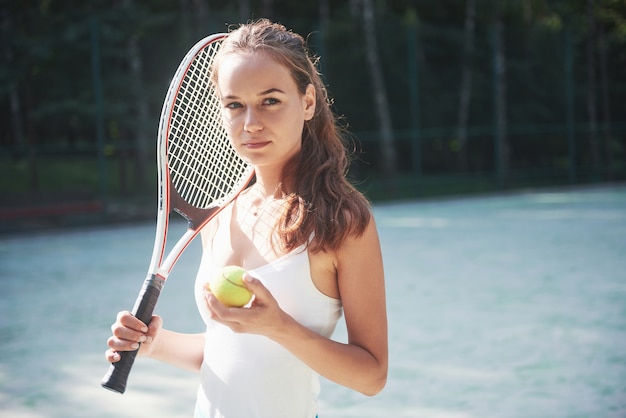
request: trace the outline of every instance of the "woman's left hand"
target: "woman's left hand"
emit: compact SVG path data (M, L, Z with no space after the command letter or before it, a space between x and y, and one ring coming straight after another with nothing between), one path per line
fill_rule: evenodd
M228 327L236 333L249 333L270 336L282 329L284 330L283 324L290 318L279 306L275 299L267 288L257 279L250 276L246 273L243 277L244 285L254 294L254 298L249 308L243 308L229 307L221 303L213 294L208 291L205 292L205 297L210 314L212 319Z

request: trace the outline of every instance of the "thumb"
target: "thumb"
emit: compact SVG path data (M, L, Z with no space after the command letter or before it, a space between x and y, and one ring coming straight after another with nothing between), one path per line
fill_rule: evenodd
M247 273L243 274L242 279L245 285L248 289L250 291L256 296L254 297L259 297L263 298L269 294L269 292L265 286L257 279L251 276Z
M161 328L162 328L163 322L162 318L158 315L153 315L149 325L148 328L147 336L152 338L153 339L158 333Z
M155 348L155 344L154 343L158 337L158 333L162 328L163 321L161 317L157 315L153 315L148 326L148 330L145 334L145 339L142 343L139 350L139 354L142 356L150 356Z

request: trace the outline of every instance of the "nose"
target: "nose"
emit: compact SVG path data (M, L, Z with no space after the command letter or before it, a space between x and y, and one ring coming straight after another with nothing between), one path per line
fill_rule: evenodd
M248 132L257 132L263 129L263 124L262 126L261 120L256 110L252 107L247 107L246 112L244 123L244 130Z

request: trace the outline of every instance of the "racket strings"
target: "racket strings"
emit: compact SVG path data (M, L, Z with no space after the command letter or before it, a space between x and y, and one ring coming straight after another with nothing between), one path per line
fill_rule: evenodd
M237 155L231 145L221 122L220 105L218 97L210 80L210 69L214 55L220 44L215 41L199 51L193 59L180 85L172 110L167 153L171 179L174 187L185 201L195 207L204 208L220 205L222 200L240 187L250 169L248 164Z

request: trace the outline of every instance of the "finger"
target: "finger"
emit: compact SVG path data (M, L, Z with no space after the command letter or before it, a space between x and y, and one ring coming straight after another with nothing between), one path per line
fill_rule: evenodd
M146 332L138 331L116 323L112 327L112 331L113 337L120 340L132 342L143 342L148 338L147 331L147 326L146 328Z
M213 319L220 318L225 315L227 310L227 306L220 302L214 294L209 291L205 291L205 299L210 312Z
M253 277L246 272L242 275L242 280L245 286L249 290L256 295L256 291L263 292L263 291L267 291L265 287L263 286L259 280Z
M261 281L245 273L242 278L245 285L254 295L254 300L257 305L260 301L264 301L271 300L273 297L269 290L261 283Z
M232 328L235 325L244 322L249 310L236 307L230 307L225 305L221 302L211 292L206 292L205 295L211 318L216 321Z
M248 309L236 308L227 307L217 300L214 295L210 294L206 296L208 297L207 303L210 307L209 308L210 316L212 320L229 328L234 332L239 333L245 332L245 328L244 324L240 322Z
M125 327L144 333L148 331L148 326L129 312L127 311L123 311L118 314L117 321L119 323Z
M107 341L107 346L111 349L115 351L132 351L138 349L140 345L140 343L145 341L146 337L144 336L137 341L122 339L111 335Z
M151 343L157 336L157 335L162 327L163 323L163 321L161 317L157 315L154 315L151 320L150 324L149 324L147 333L146 334L145 333L146 337L145 343Z
M106 359L109 363L113 363L118 362L121 358L120 354L115 351L111 349L110 349L105 352L105 357Z
M153 334L157 332L162 326L163 324L163 320L160 316L156 315L154 315L151 320L147 331L149 334Z

